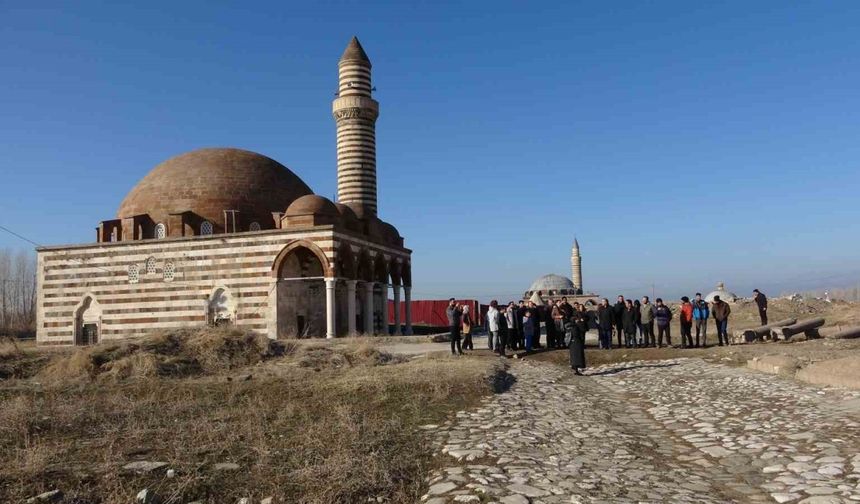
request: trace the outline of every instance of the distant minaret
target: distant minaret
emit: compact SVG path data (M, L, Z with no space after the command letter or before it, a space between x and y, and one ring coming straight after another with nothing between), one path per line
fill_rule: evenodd
M571 255L572 281L578 293L584 293L582 282L582 274L580 248L578 242L575 237Z
M377 216L377 190L375 132L375 123L378 116L378 102L371 97L371 62L356 37L352 37L338 64L339 70L339 81L338 96L333 102L332 110L337 126L337 168L338 202L348 205L361 217Z

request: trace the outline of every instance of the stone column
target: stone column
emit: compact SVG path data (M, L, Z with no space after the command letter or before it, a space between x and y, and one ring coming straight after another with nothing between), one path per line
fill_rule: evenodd
M380 283L381 290L382 296L382 311L381 316L382 322L381 327L382 335L388 336L388 283Z
M336 327L336 311L335 313L336 305L335 295L336 279L334 278L325 278L326 292L326 338L331 339L335 337Z
M401 329L401 317L400 294L400 284L392 284L393 294L394 323L394 330L393 335L399 336L402 334Z
M347 309L348 335L353 336L356 332L356 280L346 280L347 292Z
M405 335L413 335L412 322L411 295L411 286L404 286L405 319Z
M364 334L369 336L373 334L373 311L374 283L370 282L364 283L365 289L364 319Z

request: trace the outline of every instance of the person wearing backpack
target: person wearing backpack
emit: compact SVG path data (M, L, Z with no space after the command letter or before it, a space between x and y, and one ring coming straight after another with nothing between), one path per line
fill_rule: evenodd
M701 347L707 347L707 325L710 312L708 303L702 299L701 293L696 293L694 302L693 303L693 317L695 322L696 332L696 347L700 347L700 334L701 336Z

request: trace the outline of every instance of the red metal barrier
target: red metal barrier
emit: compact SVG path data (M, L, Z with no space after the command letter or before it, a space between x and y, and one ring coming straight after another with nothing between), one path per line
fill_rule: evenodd
M448 300L411 300L412 316L412 321L413 325L422 325L443 328L448 328L448 321L446 312L449 302ZM473 324L479 326L483 324L483 317L486 312L486 308L481 305L477 300L457 300L457 302L470 307L470 313L474 321ZM393 324L395 319L394 308L394 304L392 300L388 301L389 324ZM400 304L401 318L401 323L405 323L405 303L401 302Z

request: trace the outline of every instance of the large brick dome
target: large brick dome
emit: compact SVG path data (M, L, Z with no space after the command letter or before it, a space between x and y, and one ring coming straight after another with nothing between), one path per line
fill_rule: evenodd
M245 226L255 221L264 229L272 227L272 212L283 212L293 201L302 196L312 194L311 190L300 178L287 168L271 158L249 151L231 148L204 148L176 156L158 165L143 178L128 194L122 202L117 213L118 218L130 217L135 215L148 214L154 223L167 222L169 214L190 211L220 227L224 222L224 210L239 210L238 217Z

